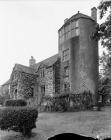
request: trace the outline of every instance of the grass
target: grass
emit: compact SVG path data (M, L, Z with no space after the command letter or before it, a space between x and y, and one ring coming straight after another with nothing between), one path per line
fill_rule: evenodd
M75 133L83 135L90 136L94 137L99 134L105 137L106 136L111 136L111 107L107 107L101 111L86 111L76 112L58 113L39 113L37 124L37 128L35 129L33 129L33 137L29 139L32 140L37 140L35 139L42 140L46 140L47 138L57 134L64 133ZM4 132L4 134L1 130L0 134L2 134L1 138L0 140L27 140L27 139L22 137L19 133L12 132Z

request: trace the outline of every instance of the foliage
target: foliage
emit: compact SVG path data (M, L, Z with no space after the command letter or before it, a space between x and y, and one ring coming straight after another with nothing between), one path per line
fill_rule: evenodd
M99 30L101 41L101 45L102 43L103 47L107 47L108 51L109 50L111 49L111 1L109 0L102 1L104 0L102 0L99 5L98 7L100 14L100 19L103 19L101 18L106 17L105 21L99 26Z
M13 94L13 92L16 96L15 90L15 86L16 88L19 83L19 87L17 91L20 97L25 98L23 99L28 99L32 97L33 97L34 90L34 86L36 82L37 75L27 73L19 71L20 70L13 70L11 77L11 78L10 93Z
M13 130L19 132L20 132L25 136L31 136L31 130L36 127L36 120L38 116L38 112L36 108L28 107L6 107L0 110L0 126L1 130Z
M93 94L89 91L90 92L87 91L82 92L84 93L77 94L73 94L70 96L70 100L72 100L74 104L73 103L73 108L76 110L92 109L93 105Z
M101 95L106 94L106 87L105 87L108 83L108 78L102 78L100 79L99 80L99 89L98 89L100 94L103 94Z
M10 99L11 100L6 100L5 102L5 106L26 106L27 104L27 102L25 100L21 99L16 100Z
M101 97L102 97L101 100L101 104L104 105L106 104L106 100L109 95L109 93L107 89L108 89L107 84L108 86L109 80L108 78L101 77L103 78L99 79L99 85L98 92ZM100 102L100 99L99 100Z
M0 95L0 105L3 105L5 101L5 97Z
M5 92L1 91L0 98L0 104L3 105L6 100L10 99L10 96L8 90L5 90Z
M107 52L107 55L104 51L103 54L100 58L100 64L102 64L102 71L101 75L102 74L105 76L110 68L111 63L110 59L111 61L111 1L109 0L102 0L99 5L98 7L100 20L103 22L99 25L98 23L96 30L96 32L95 32L93 37L99 39L103 48L105 48Z
M102 56L100 58L100 63L101 69L100 70L100 74L102 77L101 78L105 76L108 76L110 74L111 70L110 71L111 65L111 58L109 53L107 53L103 52Z
M83 93L77 94L69 93L71 94L61 94L54 97L48 96L50 97L43 97L45 98L44 102L46 102L45 108L44 111L58 111L62 112L67 111L75 111L87 109L91 109L93 105L93 94L89 93L91 92L84 91ZM74 103L72 104L74 105L70 106L70 102Z
M59 99L61 98L56 98L58 99L55 99L53 103L54 107L54 111L61 111L62 112L67 111L67 102L65 98Z

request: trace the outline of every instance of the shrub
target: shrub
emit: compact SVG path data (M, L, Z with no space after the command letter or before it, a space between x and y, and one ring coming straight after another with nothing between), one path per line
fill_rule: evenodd
M32 107L7 107L3 109L2 108L0 115L0 128L3 130L13 130L19 132L20 132L25 136L31 136L31 130L36 127L36 120L38 116L38 112L37 109L36 109Z
M21 99L16 100L10 99L11 100L6 100L5 102L5 106L26 106L27 104L27 102L25 100Z

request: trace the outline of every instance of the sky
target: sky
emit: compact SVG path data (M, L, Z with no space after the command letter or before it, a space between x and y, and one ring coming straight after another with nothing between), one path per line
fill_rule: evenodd
M58 53L58 32L59 28L63 25L65 19L70 17L80 11L80 12L89 16L91 15L91 8L95 6L96 8L98 5L100 0L47 0L0 0L0 85L4 84L10 77L12 71L14 66L16 63L28 66L29 64L29 60L32 56L36 59L36 63L51 56L57 53Z

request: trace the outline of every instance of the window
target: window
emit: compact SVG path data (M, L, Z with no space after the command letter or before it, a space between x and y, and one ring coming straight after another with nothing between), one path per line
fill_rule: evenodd
M69 67L67 66L65 67L64 68L64 72L65 76L69 76Z
M76 21L75 28L78 28L79 26L79 21Z
M69 83L65 83L64 86L64 90L65 92L69 92L70 90L70 84Z
M65 35L64 35L66 40L70 38L71 36L71 24L69 24L65 26Z
M65 33L69 32L68 31L68 26L66 26L65 29Z
M61 43L64 42L64 34L61 38Z
M64 87L65 91L67 88L67 84L65 82Z
M76 33L75 33L77 37L79 34L79 28L76 28Z
M69 60L69 49L67 49L63 51L63 61Z
M71 36L74 37L79 35L79 21L77 20L78 21L73 21L71 24L71 30L72 28L71 32Z
M72 37L76 36L76 30L74 29L71 30L71 35Z
M45 85L42 85L41 88L41 94L44 95L45 95Z
M73 21L71 24L71 29L74 29L79 27L79 21L77 20L78 21Z
M45 72L43 67L40 72L40 77L43 77L41 78L45 77Z

